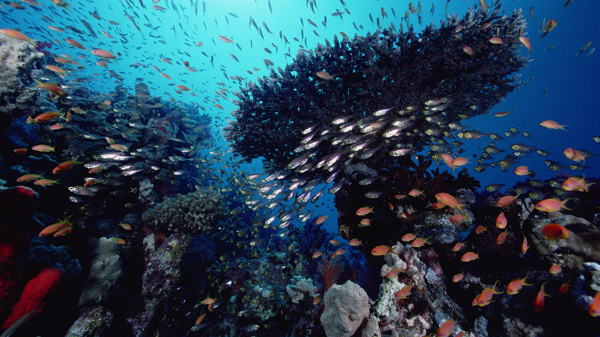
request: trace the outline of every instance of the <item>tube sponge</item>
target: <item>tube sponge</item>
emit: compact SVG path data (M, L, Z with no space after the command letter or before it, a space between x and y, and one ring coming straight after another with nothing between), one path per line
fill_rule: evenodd
M325 330L327 337L348 337L353 336L358 329L367 319L369 315L369 298L365 290L355 283L348 281L342 285L332 285L325 294L324 298L325 308L320 320Z

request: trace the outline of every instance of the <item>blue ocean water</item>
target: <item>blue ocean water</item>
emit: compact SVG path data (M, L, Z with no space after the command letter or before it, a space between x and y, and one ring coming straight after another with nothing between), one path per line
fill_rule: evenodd
M294 60L300 49L312 50L327 39L332 42L334 35L362 36L393 24L397 27L412 25L417 32L432 24L436 27L449 15L461 16L470 8L481 6L479 1L467 0L432 1L358 1L225 0L221 1L180 0L60 1L61 7L50 1L40 0L39 5L17 0L25 9L19 9L7 1L0 5L0 28L17 29L33 40L53 43L47 50L56 55L67 54L82 65L70 68L67 79L86 78L91 89L106 94L122 83L131 93L137 82L147 83L151 95L191 104L212 117L211 132L215 141L202 152L217 151L224 153L224 160L207 163L212 170L243 171L246 175L265 172L260 160L240 164L221 134L232 117L230 112L236 109L234 91L271 73L265 59L282 68ZM595 13L600 12L600 1L575 0L565 6L562 1L515 1L502 1L500 8L507 14L521 9L528 23L524 33L532 43L531 53L523 46L520 53L529 57L529 64L518 73L523 84L487 114L463 122L469 129L500 134L506 139L493 144L507 151L494 156L494 162L511 153L509 145L523 143L548 152L547 157L530 152L507 170L491 167L482 172L473 172L477 159L491 141L487 136L476 140L462 140L464 152L453 154L471 158L466 170L480 181L481 189L490 184L504 184L499 191L509 193L514 184L527 179L512 172L519 165L525 165L540 180L552 179L559 173L589 177L598 177L600 144L592 138L600 136L597 98L600 93L600 53L592 53L600 36ZM323 226L332 234L338 233L337 213L332 195L327 193L316 203L308 206L314 216L329 215ZM567 159L563 153L567 147L591 152L585 163L576 163ZM92 49L104 49L118 56L105 67L95 64L99 59L91 53ZM545 120L553 120L566 126L564 130L549 130L538 124ZM542 25L549 20L556 20L558 26L542 38ZM551 171L545 163L549 159L565 167L558 171ZM66 43L67 38L80 42L87 49L81 50ZM416 8L420 4L421 24L417 15L409 13L409 3ZM492 113L511 110L509 115L498 118ZM515 127L519 132L508 137L503 135ZM575 56L589 40L592 44L579 55ZM573 164L582 164L582 169L573 170L568 167ZM441 162L439 168L457 175ZM178 84L191 90L176 92ZM83 21L89 22L91 31L84 26ZM530 133L531 138L523 137L522 132ZM115 72L119 78L109 74L107 70ZM186 64L197 71L186 70ZM381 102L382 109L390 102ZM61 32L47 27L58 27Z

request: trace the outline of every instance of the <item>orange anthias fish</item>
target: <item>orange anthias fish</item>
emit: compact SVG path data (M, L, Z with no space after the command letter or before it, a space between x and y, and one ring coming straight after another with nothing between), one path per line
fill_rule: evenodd
M546 296L550 296L544 292L544 287L547 282L546 282L544 283L543 283L534 301L535 310L538 312L540 312L543 310L545 299Z
M461 260L463 262L470 262L478 259L479 257L477 253L472 252L468 252L462 255Z
M315 225L320 225L324 223L327 218L328 220L328 216L326 215L322 216L321 216L316 220Z
M46 90L50 93L55 95L59 97L63 97L67 96L67 92L59 86L57 84L51 83L43 83L37 80L34 80L39 84L35 87L39 87L42 88Z
M66 161L60 164L53 169L52 173L54 174L58 174L64 172L69 169L75 164L80 164L83 162L78 162L76 161L78 157L78 155L76 158L70 161Z
M502 197L497 201L496 206L502 208L507 207L511 205L516 201L519 196L520 195L514 196L509 196L511 195Z
M515 279L510 282L507 287L506 292L506 293L510 295L514 295L518 293L522 288L524 286L530 286L533 284L529 284L524 281L526 281L526 277L525 277L521 279Z
M496 240L496 244L500 245L506 242L506 241L508 234L506 230L505 231L499 234Z
M542 24L542 33L541 38L545 37L545 36L557 26L557 22L554 20L552 19Z
M462 207L466 205L462 204L459 204L459 203L455 197L447 193L439 193L435 195L435 196L437 200L445 205L454 209L458 209L459 211L464 213L464 211Z
M523 237L524 237L521 248L522 250L522 254L524 255L528 251L529 247L527 238L526 238L524 234Z
M211 311L212 309L212 307L216 301L217 300L209 297L208 297L202 301L201 300L201 304L209 305L208 306L208 310Z
M389 246L385 245L379 245L381 246L377 246L372 249L371 254L375 256L382 256L388 254L391 250L391 248Z
M564 150L564 154L567 159L577 162L581 162L585 163L586 155L577 150L576 150L572 148L568 148Z
M571 210L565 206L567 202L570 198L563 201L558 200L560 199L549 198L541 201L536 204L535 209L544 212L556 212L562 210L560 209L564 209Z
M92 54L99 57L106 59L114 59L117 57L108 51L100 49L94 49L93 51L92 49Z
M542 233L545 238L552 241L554 240L558 240L565 239L569 237L569 231L564 227L560 225L555 223L545 225L542 229Z
M362 245L362 243L359 239L355 238L354 238L349 241L349 245L352 246L356 247Z
M395 298L401 300L408 298L411 294L411 289L413 288L409 285L406 285L395 293Z
M566 191L588 192L589 187L595 183L588 183L582 178L572 177L567 178L562 184L561 188Z
M546 128L551 129L557 130L558 129L567 131L563 128L568 125L561 125L556 122L552 120L545 120L541 122L538 124Z
M365 207L367 206L359 208L356 212L356 215L360 216L364 216L371 213L375 213L373 211L373 207Z
M33 42L34 40L28 37L22 33L18 31L10 29L0 29L0 33L9 37L28 42L37 47L37 45Z
M600 316L600 291L597 291L593 299L588 308L588 312L592 317L596 317Z
M437 337L446 337L450 336L453 330L455 325L455 321L451 319L449 319L441 325L440 326L437 332Z
M411 242L411 246L415 248L418 248L423 246L426 244L431 244L428 241L429 238L425 239L426 238L415 238L415 240Z
M494 294L500 294L503 292L497 292L495 288L498 282L497 280L493 287L487 287L474 299L473 303L478 306L481 307L487 306L492 300Z
M531 54L532 48L531 43L529 39L526 37L521 35L520 37L519 35L519 40L528 50Z
M331 75L324 71L319 71L315 74L320 78L327 80L336 80Z
M501 212L496 219L495 224L498 229L502 229L506 228L507 224L507 219L504 213L505 212Z
M56 237L65 235L71 232L73 228L73 224L69 222L70 217L65 218L65 219L53 224L46 227L38 234L41 238L42 237L52 234Z
M415 234L411 233L407 233L401 237L401 241L405 242L409 242L415 240L416 237Z

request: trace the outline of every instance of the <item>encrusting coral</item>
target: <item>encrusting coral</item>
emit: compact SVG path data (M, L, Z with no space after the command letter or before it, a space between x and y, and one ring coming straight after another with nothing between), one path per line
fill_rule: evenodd
M224 208L222 205L221 195L217 192L207 189L202 189L185 195L178 195L171 198L167 198L161 203L154 206L143 214L142 219L147 225L157 230L169 233L179 232L192 233L206 231L212 229L224 215Z

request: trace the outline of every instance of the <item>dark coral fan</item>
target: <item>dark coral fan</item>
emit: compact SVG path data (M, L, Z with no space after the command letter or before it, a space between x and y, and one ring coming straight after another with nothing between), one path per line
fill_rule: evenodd
M314 52L300 53L295 62L277 74L273 69L269 78L258 79L258 84L251 83L239 93L239 109L233 113L236 118L228 128L226 135L235 151L248 160L264 156L269 167L274 170L285 168L296 155L294 148L299 145L303 130L311 126L320 131L330 129L331 121L340 116L350 116L359 119L383 107L406 110L413 115L410 132L403 133L401 142L417 150L433 139L426 131L433 127L447 129L448 125L461 119L485 113L518 85L517 77L510 75L526 64L526 59L518 54L520 29L526 24L519 10L509 16L500 16L498 11L471 10L461 20L456 16L451 17L438 28L429 25L421 34L416 34L411 26L406 32L391 28L351 40L334 38L333 45L326 41L327 46L319 45ZM444 99L442 123L428 122L423 110L431 99ZM334 145L320 146L319 153L333 153L338 148ZM320 70L332 75L336 80L326 80L316 75ZM505 41L501 45L489 43L489 39L497 35ZM377 145L393 148L387 141L379 141ZM467 45L473 50L472 56L462 50ZM389 157L380 157L378 161L389 162Z

